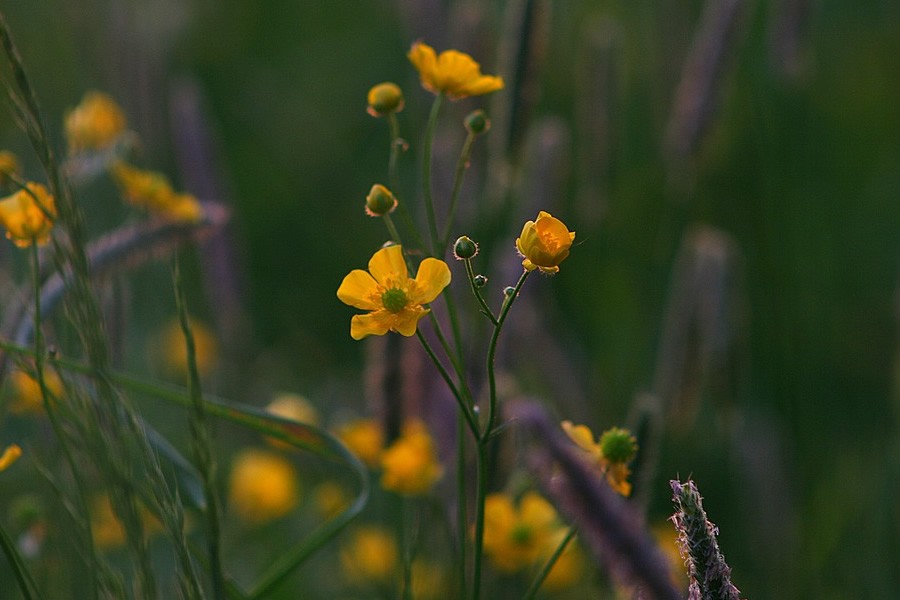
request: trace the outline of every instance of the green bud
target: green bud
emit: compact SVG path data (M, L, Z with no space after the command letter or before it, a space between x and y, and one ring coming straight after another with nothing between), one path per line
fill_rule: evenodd
M504 288L503 292L505 297L508 298L512 297L515 293L515 288L511 286L508 286Z
M390 213L396 208L398 201L388 188L380 184L374 184L366 198L366 213L370 216L376 217L386 215Z
M372 87L369 91L367 97L368 105L367 112L374 117L378 117L401 111L404 106L404 99L402 91L396 84L389 82L385 82Z
M479 274L474 276L473 281L476 288L481 288L485 286L488 282L488 278L483 275Z
M604 432L600 437L599 444L603 455L610 463L627 463L633 459L637 451L637 439L626 429L614 427Z
M465 117L464 122L466 129L474 135L479 135L485 133L490 130L491 124L484 111L479 109L472 112Z
M463 260L470 259L477 255L478 251L478 244L466 236L461 236L456 241L453 248L454 256L459 260Z

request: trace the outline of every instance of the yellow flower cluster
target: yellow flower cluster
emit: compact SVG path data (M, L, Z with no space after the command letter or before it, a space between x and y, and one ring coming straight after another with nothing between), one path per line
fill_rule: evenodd
M32 244L43 245L49 241L51 232L57 213L54 199L43 185L38 183L27 183L26 188L19 190L7 197L0 200L0 224L7 230L6 237L20 248L30 247Z
M101 92L93 91L86 93L79 105L70 111L65 118L65 130L70 150L74 153L86 150L100 150L109 146L124 132L126 125L126 119L122 110L111 97Z
M128 202L135 206L163 216L174 221L187 222L199 222L203 216L203 209L200 203L193 195L184 193L176 193L166 177L161 173L140 169L118 160L111 166L111 171L123 194Z
M352 270L344 279L337 292L338 298L344 303L370 312L364 315L354 315L351 320L351 337L356 340L372 335L383 335L391 330L408 337L415 334L418 321L430 312L422 306L435 300L450 282L451 276L449 268L445 262L434 258L426 258L420 265L415 279L409 278L406 264L401 246L393 245L378 250L369 261L368 272L360 269Z
M605 476L608 483L614 490L623 496L630 496L632 487L627 480L631 473L627 465L632 460L637 449L636 440L626 430L614 428L603 434L599 441L595 442L593 432L586 425L575 425L570 421L563 421L561 425L566 434L586 455L591 463L597 467Z

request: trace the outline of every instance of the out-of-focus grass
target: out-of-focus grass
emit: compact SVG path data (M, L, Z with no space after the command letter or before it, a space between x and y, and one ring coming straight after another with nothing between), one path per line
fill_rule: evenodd
M798 81L780 79L770 59L768 24L774 4L751 5L747 32L725 77L721 107L698 154L689 186L670 186L661 148L674 90L701 4L557 3L538 113L574 118L578 57L588 25L602 15L616 20L620 34L609 144L612 149L605 217L591 225L566 220L578 233L578 246L553 287L564 313L563 333L587 355L585 380L598 405L589 410L609 421L622 420L634 393L651 385L671 268L683 227L696 221L714 225L735 237L741 256L746 343L734 398L707 397L693 430L667 435L661 468L664 477L693 474L699 481L738 585L748 598L785 597L761 552L770 546L754 537L757 517L739 461L738 425L712 417L712 402L730 401L740 419L762 416L779 441L786 488L766 491L789 498L788 530L771 531L793 550L778 576L792 579L791 597L893 597L899 583L900 553L886 530L900 533L896 511L896 463L886 471L884 455L897 447L897 419L891 408L891 367L899 349L894 311L900 233L900 73L894 64L900 52L900 11L887 1L817 3L803 39L808 65ZM184 23L172 29L171 48L151 73L164 87L134 91L125 83L143 57L121 54L115 32L132 8L95 11L93 18L67 19L78 3L58 1L10 5L8 14L48 115L59 115L91 86L122 94L137 123L153 121L157 108L165 113L166 85L182 74L199 80L222 142L222 160L234 198L234 221L255 342L275 364L266 373L310 387L327 388L342 378L355 378L361 364L359 347L348 342L346 309L333 296L342 276L383 240L381 228L360 216L368 186L386 178L386 127L364 114L364 94L370 85L388 79L403 85L408 98L403 132L420 131L427 101L403 55L420 31L405 29L393 3L330 3L233 1L187 4ZM0 117L0 142L24 151L21 137L6 114ZM168 134L138 131L154 139L150 153L167 157ZM668 492L663 484L653 503L654 515L667 513ZM151 36L167 26L149 21L126 26ZM415 179L414 161L406 156L402 167L408 183ZM575 214L575 185L560 205ZM170 3L133 2L147 16L147 6ZM96 0L89 5L106 9L116 3ZM148 52L166 45L147 42Z

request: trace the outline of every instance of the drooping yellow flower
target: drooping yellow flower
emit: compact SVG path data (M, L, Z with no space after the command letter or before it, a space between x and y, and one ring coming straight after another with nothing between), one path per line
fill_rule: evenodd
M377 466L384 446L384 434L380 425L374 419L359 419L341 426L336 433L341 440L363 463L373 468Z
M612 428L603 433L596 443L592 431L586 425L573 425L571 421L563 421L561 425L566 434L585 454L589 460L605 477L610 486L617 492L623 496L630 496L632 485L628 481L631 472L627 465L635 456L637 449L636 439L627 430L619 428Z
M424 424L420 421L411 421L405 424L401 435L382 453L381 460L382 473L381 484L383 488L404 495L420 495L428 492L443 474L443 469L438 460L433 441Z
M251 449L242 451L233 462L229 485L229 500L234 511L244 520L251 523L264 523L285 516L294 509L299 499L299 486L295 469L289 461L274 453Z
M343 545L340 554L341 565L348 578L358 583L369 582L385 582L391 580L396 572L398 553L397 544L393 535L380 527L372 526L364 526L357 529L347 543Z
M435 94L444 94L453 99L457 99L485 94L500 90L504 87L503 79L497 76L483 75L479 64L470 55L454 50L447 50L437 55L434 49L423 42L417 41L412 46L407 56L419 73L423 87Z
M13 391L13 397L10 407L10 411L15 414L34 413L40 412L44 408L42 391L38 382L29 372L22 370L16 370L10 374ZM60 398L63 393L63 384L58 374L51 370L44 370L44 382L51 397Z
M65 130L70 150L72 153L86 150L98 150L108 147L122 134L126 126L126 119L120 107L109 95L94 90L86 93L79 105L67 113L65 120Z
M510 496L504 493L489 494L485 500L484 552L497 570L506 573L513 573L532 565L541 558L551 554L556 547L551 547L560 526L555 509L550 503L536 492L531 491L524 494L516 507Z
M22 453L21 447L15 444L7 446L0 455L0 471L4 471L21 457Z
M54 198L42 184L29 182L26 189L21 189L9 196L0 200L0 224L7 230L6 237L12 241L17 247L24 248L36 243L40 246L47 243L57 214Z
M527 221L516 243L517 249L524 259L522 265L528 271L538 269L547 274L556 274L559 270L559 264L568 257L570 248L575 237L575 232L570 232L563 222L544 211L540 211L535 221Z
M360 309L371 311L367 314L353 316L351 320L351 337L357 341L371 335L383 335L391 330L408 337L415 334L418 321L430 311L422 306L435 300L450 282L451 276L449 268L445 262L434 258L427 258L422 261L415 279L409 278L401 247L397 244L378 250L369 261L369 272L358 269L352 271L344 279L337 292L337 296L342 302Z
M140 169L118 160L109 168L127 201L137 207L163 216L171 220L183 222L197 222L203 218L203 207L192 194L176 193L166 177L162 173Z

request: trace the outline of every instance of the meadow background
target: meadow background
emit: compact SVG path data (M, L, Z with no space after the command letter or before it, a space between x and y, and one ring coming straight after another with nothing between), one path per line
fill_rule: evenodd
M334 297L341 279L386 239L382 227L360 215L370 184L386 178L386 127L365 113L365 92L378 81L395 80L407 93L401 122L412 147L401 166L406 187L416 189L416 150L431 101L404 55L414 39L471 53L489 73L504 75L509 87L495 96L460 102L445 113L446 122L482 105L492 117L515 104L515 124L492 132L476 154L471 181L463 202L491 202L493 152L516 157L527 172L503 221L456 231L495 240L495 254L508 249L521 223L545 206L579 234L564 270L551 281L530 282L536 297L529 334L548 336L560 353L555 360L525 352L509 368L523 390L546 398L558 416L603 427L627 423L636 398L649 393L667 399L657 476L648 495L650 520L663 521L672 511L668 479L695 477L738 586L746 598L895 598L900 587L900 359L897 340L900 297L900 4L886 0L782 0L729 2L741 15L711 50L725 52L719 73L683 92L684 114L676 110L684 63L703 21L705 3L693 0L646 2L457 1L329 2L273 0L44 0L3 6L53 131L87 89L102 89L119 100L141 138L146 162L171 174L179 187L223 202L233 209L229 230L200 247L190 262L192 309L219 337L219 368L210 388L224 396L261 406L279 389L303 393L326 415L364 408L364 347L348 338L348 309ZM147 345L174 313L166 262L127 277L128 323L116 363L139 374L151 371ZM7 110L0 114L0 144L30 161L26 142ZM93 229L104 232L118 217L82 192ZM5 243L0 260L9 263L13 247ZM523 31L516 9L531 15ZM692 114L689 99L708 102Z

